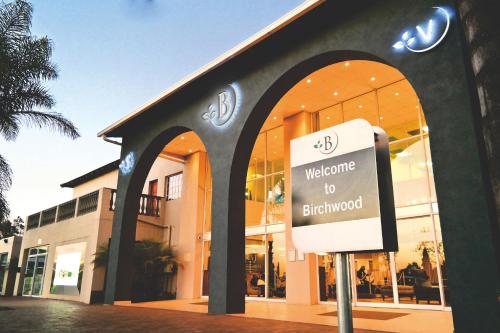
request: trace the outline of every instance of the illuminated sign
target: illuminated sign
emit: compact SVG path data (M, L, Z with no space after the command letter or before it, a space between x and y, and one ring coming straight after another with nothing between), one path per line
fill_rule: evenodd
M55 273L54 280L53 284L59 286L77 286L78 282L79 272L80 268L81 252L75 252L73 253L61 254L57 256Z
M426 21L416 26L415 29L410 29L403 32L400 40L393 44L393 48L398 51L402 51L407 50L413 52L420 53L428 51L439 45L445 37L449 29L451 16L449 12L445 9L441 7L433 7L435 10L431 17Z
M390 179L390 159L387 136L382 130L371 126L366 120L357 119L294 139L290 141L290 153L292 196L292 238L294 246L303 253L324 252L346 252L369 251L393 251L398 245L390 241L397 239L395 224L394 207L390 216L385 209L385 203L394 203L393 194L386 196L385 185L379 186L379 181ZM383 161L380 153L381 149L385 152ZM389 165L388 169L381 166L385 164ZM390 187L392 192L392 184L389 180Z
M127 175L128 174L132 171L135 161L135 156L133 152L129 152L121 162L120 161L119 168L123 175Z
M220 128L224 128L229 126L237 113L238 113L241 103L241 92L236 82L228 85L225 89L218 94L213 102L208 107L208 111L204 112L201 117L205 120L209 122L214 126Z

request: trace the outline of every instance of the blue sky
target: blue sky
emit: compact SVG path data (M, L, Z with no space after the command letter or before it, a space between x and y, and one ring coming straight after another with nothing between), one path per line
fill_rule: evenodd
M14 172L13 185L7 195L11 208L11 215L23 217L65 201L71 197L71 189L60 189L60 184L118 158L120 147L103 141L95 135L98 131L160 94L170 86L227 50L265 27L304 1L296 0L121 0L105 1L35 0L32 33L39 36L46 35L54 42L53 60L60 70L60 79L46 84L58 103L51 111L61 112L78 126L82 137L74 141L47 130L24 128L15 142L5 142L0 138L2 155L7 158Z

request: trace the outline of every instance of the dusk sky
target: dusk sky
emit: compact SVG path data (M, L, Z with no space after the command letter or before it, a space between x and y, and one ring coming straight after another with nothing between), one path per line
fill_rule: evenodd
M98 131L165 91L171 85L273 22L304 1L296 0L212 0L208 1L190 0L125 0L103 1L36 0L32 2L34 7L32 33L39 36L47 35L53 42L54 50L52 60L58 65L60 78L47 84L57 103L52 110L63 114L77 125L82 137L74 141L46 129L24 128L15 142L6 142L0 138L2 155L7 158L14 172L13 185L7 195L10 205L12 217L19 216L23 217L63 202L71 198L72 189L61 189L60 184L114 160L119 157L119 147L104 141L96 135Z

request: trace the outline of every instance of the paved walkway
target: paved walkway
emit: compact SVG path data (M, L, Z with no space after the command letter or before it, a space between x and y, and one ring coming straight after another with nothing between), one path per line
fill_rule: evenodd
M337 332L336 328L331 326L298 323L282 321L239 317L222 315L218 316L198 313L156 309L128 307L95 305L87 305L75 302L17 297L0 297L0 332L93 332L215 332L219 333L230 332L264 332L268 333L277 332L298 332L302 333ZM361 330L356 330L355 333L380 333L379 331Z

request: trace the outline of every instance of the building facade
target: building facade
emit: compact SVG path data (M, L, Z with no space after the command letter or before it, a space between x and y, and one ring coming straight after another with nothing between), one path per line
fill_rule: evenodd
M355 254L351 256L351 269L359 281L353 278L353 293L357 302L382 303L389 300L394 306L426 304L444 307L450 303L456 331L487 331L498 325L499 307L496 291L499 286L495 212L484 147L484 139L480 130L478 98L462 23L453 1L424 1L414 2L382 1L345 4L318 1L308 3L180 83L152 102L102 131L101 136L122 138L122 167L118 180L118 192L111 247L111 261L107 280L106 303L129 299L130 284L118 278L130 271L130 245L135 239L136 201L150 166L166 145L185 133L195 132L206 149L211 171L210 204L202 236L205 252L210 251L210 259L203 267L209 287L202 290L209 294L209 312L214 313L243 313L245 295L256 294L266 298L284 298L291 303L312 303L336 298L329 286L335 285L329 272L334 269L328 254L298 254L290 240L289 139L353 118L363 118L391 134L391 151L400 251L395 253ZM265 286L248 290L241 281L265 279ZM416 285L417 274L424 276L425 285ZM282 139L280 146L273 143L274 137ZM280 160L272 156L283 154Z

